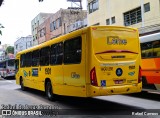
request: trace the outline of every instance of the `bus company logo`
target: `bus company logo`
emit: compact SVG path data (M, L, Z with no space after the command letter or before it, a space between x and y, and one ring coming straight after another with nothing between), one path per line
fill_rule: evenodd
M2 110L2 116L10 116L11 114L11 110Z
M134 72L129 72L128 75L133 76L134 76L135 72L133 71Z
M75 72L72 72L71 74L71 78L79 79L80 77L80 75Z
M125 39L121 39L117 36L108 36L107 39L107 44L110 45L126 45L127 44L127 40Z
M23 71L24 77L28 76L28 74L24 69Z
M123 74L123 70L121 68L117 68L116 70L116 74L117 76L121 76Z

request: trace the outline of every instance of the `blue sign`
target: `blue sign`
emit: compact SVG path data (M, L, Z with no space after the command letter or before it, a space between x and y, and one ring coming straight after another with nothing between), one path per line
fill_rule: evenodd
M38 68L33 68L32 71L32 76L38 76Z
M102 88L104 86L106 86L106 80L101 80L101 84Z
M129 72L128 75L133 76L134 76L135 72L133 71L134 72Z
M123 74L123 70L121 68L117 68L116 70L116 74L117 76L121 76Z

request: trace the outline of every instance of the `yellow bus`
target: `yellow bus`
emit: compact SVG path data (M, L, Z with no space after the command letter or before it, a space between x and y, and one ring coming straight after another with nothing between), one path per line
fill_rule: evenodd
M141 77L141 62L140 64L141 54L140 47L138 29L114 26L90 26L53 39L41 44L26 50L17 53L16 58L16 83L20 85L23 91L27 87L43 91L45 91L47 96L49 100L55 99L57 95L71 96L84 97L88 97L109 95L118 94L126 94L131 93L140 92L142 88Z

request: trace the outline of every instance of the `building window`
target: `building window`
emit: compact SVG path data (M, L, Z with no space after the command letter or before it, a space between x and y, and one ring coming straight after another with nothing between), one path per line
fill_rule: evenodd
M139 23L140 22L142 22L141 9L141 7L139 7L137 8L132 10L124 13L124 25L127 26Z
M144 3L144 12L146 12L150 11L150 3L146 3L145 5Z
M16 49L18 49L18 44L16 44Z
M50 22L50 32L53 32L51 31L56 30L56 27L57 29L59 24L59 26L63 24L61 24L61 19L59 17L55 22L54 20L51 24ZM56 23L57 20L57 24Z
M57 29L56 28L56 21L53 21L53 30Z
M88 4L89 13L91 13L97 10L98 10L98 5L99 7L98 3L98 0L94 0Z
M54 31L53 30L53 23L54 22L50 23L50 32Z
M58 18L57 21L57 28L61 26L62 26L61 18Z
M92 12L93 7L92 9L92 3L89 3L89 13L93 13Z
M115 22L115 16L111 18L112 24L116 23Z
M45 36L46 32L46 28L42 28L40 31L40 35L38 36L42 37Z
M106 25L110 25L110 19L106 19Z
M34 25L32 25L32 31L34 31Z

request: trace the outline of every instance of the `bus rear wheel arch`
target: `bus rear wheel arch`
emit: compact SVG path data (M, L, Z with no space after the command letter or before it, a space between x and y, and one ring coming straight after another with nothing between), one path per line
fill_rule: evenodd
M50 79L46 79L45 82L45 91L46 95L49 100L53 101L57 100L57 96L54 94L53 93L53 89Z

